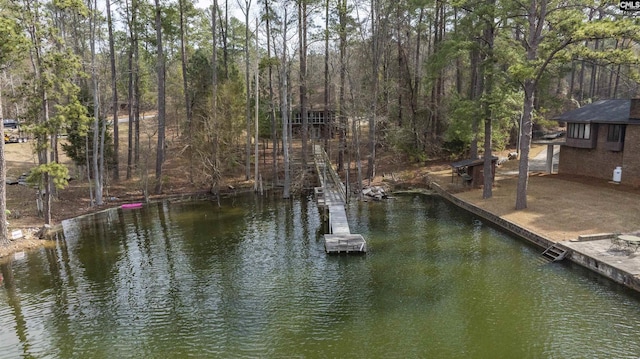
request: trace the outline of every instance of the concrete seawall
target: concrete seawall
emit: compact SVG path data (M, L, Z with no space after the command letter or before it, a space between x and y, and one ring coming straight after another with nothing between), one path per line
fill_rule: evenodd
M544 249L556 244L569 252L566 258L573 262L640 293L640 282L638 266L634 263L630 265L615 257L601 255L603 244L599 243L599 249L592 246L584 245L585 242L562 241L558 242L545 237L524 228L512 222L458 198L445 190L435 182L430 182L430 188L442 197L457 206L483 219L492 223L510 233L526 240ZM605 242L603 246L608 247L609 239L596 238L587 242ZM634 259L634 257L625 259L627 262Z
M482 218L495 224L505 230L513 234L521 237L535 244L544 249L552 245L556 242L523 228L512 222L504 219L485 210L462 200L456 197L442 188L436 183L434 182L430 184L430 188L441 196L457 206L462 208Z
M593 271L616 282L634 290L640 292L640 280L636 275L616 267L598 259L574 249L570 248L571 252L569 258L572 262L576 263Z

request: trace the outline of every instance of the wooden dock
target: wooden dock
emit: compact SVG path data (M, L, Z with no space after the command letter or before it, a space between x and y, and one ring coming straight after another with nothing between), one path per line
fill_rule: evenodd
M326 153L320 145L314 145L314 159L316 170L319 180L321 186L315 188L315 195L317 202L319 208L325 212L328 218L329 226L329 233L324 235L325 245L325 251L330 254L339 253L366 253L367 247L363 236L359 234L351 234L345 209L346 199L346 189L330 162Z

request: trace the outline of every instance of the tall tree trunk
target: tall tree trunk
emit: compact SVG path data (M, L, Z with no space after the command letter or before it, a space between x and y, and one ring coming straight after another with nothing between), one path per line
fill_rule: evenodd
M621 64L618 64L615 71L615 81L613 87L611 98L617 99L620 80L621 66ZM624 50L626 48L624 39L622 40L621 41L620 48Z
M612 98L617 98L618 94L619 85L620 77L621 66L620 63L617 67L616 73L615 77L616 77L614 86L613 91Z
M515 210L521 210L527 208L527 193L529 170L529 156L533 126L532 122L534 107L534 99L537 82L537 78L530 78L525 80L524 85L524 98L520 147L519 172L516 193L516 199ZM538 49L541 39L542 28L545 22L547 1L532 1L527 15L528 21L528 33L526 41L527 61L533 62L539 58ZM542 71L541 69L538 76Z
M223 43L223 62L225 77L225 79L229 80L228 56L228 37L229 25L228 16L229 12L228 7L228 0L225 0L224 28L222 32L223 38L222 37Z
M133 102L135 101L134 90L134 84L133 61L133 53L131 49L128 60L129 68L129 72L128 87L129 91L128 98L128 111L129 115L128 122L128 137L127 160L127 164L126 179L131 179L134 165L133 164L133 142L134 120L134 109Z
M596 95L598 90L597 87L598 82L597 81L598 71L597 64L596 60L592 60L591 67L590 83L589 88L589 96L592 100ZM594 45L594 51L598 51L599 47L599 43L600 43L598 39L596 39Z
M138 168L140 163L140 152L141 148L140 143L140 119L141 121L140 112L141 97L140 82L141 76L140 65L140 61L139 48L136 40L136 45L134 48L134 67L134 97L135 95L134 105L134 168Z
M484 135L485 139L484 144L484 156L483 170L484 174L483 183L483 199L487 199L492 197L493 178L492 159L492 113L489 101L486 101L484 111ZM487 83L486 90L490 95L493 85L493 75L490 69L487 78Z
M395 33L397 52L398 80L396 85L397 97L397 120L396 122L398 127L403 127L404 119L404 108L403 99L406 95L406 90L408 86L406 78L409 75L404 73L406 68L404 56L404 50L402 46L402 42L403 36L402 31L402 13L401 11L403 2L399 1L395 3L396 9L396 35ZM375 0L372 0L371 6L372 40L371 38L372 44L376 41L376 34L373 32L375 28ZM375 57L374 52L371 57ZM371 59L375 62L377 60Z
M251 108L250 99L251 95L249 69L249 14L251 1L245 0L245 44L244 54L245 56L245 75L246 97L245 109L246 131L245 160L245 180L250 180L251 153ZM256 135L256 141L257 139L257 133Z
M85 167L87 177L88 181L90 198L90 204L91 204L95 203L93 185L91 179L91 166L89 165L91 162L90 154L91 152L91 147L89 143L89 136L85 136L85 141L84 145L85 153L85 161L87 165Z
M360 144L359 140L360 134L359 127L359 119L354 119L352 122L352 132L353 144L354 150L350 153L355 153L356 171L356 185L357 183L356 189L358 192L358 199L361 199L362 195L363 184L362 171L362 164L360 150Z
M442 131L443 124L442 126L443 119L442 112L442 100L444 96L444 70L439 70L436 80L435 87L435 97L433 113L435 114L435 118L433 124L432 140L435 146L438 144L438 139ZM438 0L436 12L438 13L436 25L436 34L437 42L434 43L434 51L439 51L441 45L444 40L445 28L445 1Z
M217 101L218 79L217 46L217 22L216 15L218 8L217 0L213 0L212 11L212 83L212 126L214 134L212 141L212 167L211 169L212 185L211 189L218 199L218 206L220 206L219 197L220 170L219 139L219 129L218 120Z
M302 156L303 168L307 167L307 153L308 131L308 117L307 76L307 13L306 0L299 0L299 38L300 42L299 46L300 64L299 77L300 83L299 87L300 91L300 112L302 123Z
M165 65L164 52L162 40L162 24L160 0L155 0L155 22L156 30L157 52L157 61L158 97L157 101L158 113L157 115L158 123L156 158L155 185L155 194L161 194L163 181L162 175L163 173L162 169L165 157L165 115L166 111L165 104Z
M578 91L579 90L578 100L581 104L583 102L585 93L584 86L585 75L586 65L585 60L581 60L578 83L579 85ZM588 41L585 41L584 44L585 47L588 47Z
M0 142L0 246L5 246L9 244L7 220L6 209L7 211L6 200L6 162L4 144L4 140ZM4 122L2 100L2 83L0 80L0 133L4 133Z
M529 166L529 157L533 125L532 116L534 105L534 96L535 82L532 80L526 80L524 87L524 100L521 135L520 148L519 173L516 192L516 200L515 209L519 210L527 208L527 194Z
M430 104L429 105L430 110L429 113L429 120L427 134L424 142L424 146L423 150L427 150L427 145L429 141L434 139L437 119L437 82L433 81L431 85L429 100ZM440 4L440 0L436 0L434 12L435 12L434 19L432 23L433 29L432 53L437 55L440 40L439 39L439 19L440 13L439 8Z
M332 122L329 116L329 12L330 0L325 0L325 18L324 41L325 48L324 65L324 129L323 133L324 141L324 149L330 159L331 154L329 140L332 136Z
M38 125L48 125L50 120L50 103L48 91L45 85L45 81L42 51L43 47L41 38L38 32L38 27L34 25L30 33L34 49L32 58L32 64L35 76L39 89L38 88L41 103L42 117L38 122ZM51 191L52 179L49 173L45 171L41 176L41 187L38 192L39 199L42 199L42 214L46 225L50 225L52 220L51 215ZM49 164L49 159L47 153L48 141L47 134L41 134L36 137L36 141L38 160L38 164L41 166ZM33 21L37 23L41 20L38 12L39 4L34 5L34 17Z
M461 59L458 55L456 58L456 74L455 78L456 88L456 92L459 96L463 93L462 72L462 64ZM458 36L458 28L459 24L458 13L458 9L454 7L454 33Z
M483 199L487 199L492 197L493 178L492 159L492 110L492 106L495 59L494 56L494 45L495 33L494 20L493 16L488 16L487 23L484 32L484 37L486 58L483 65L485 78L484 87L484 98L482 102L484 110L484 157L483 170L484 174L483 183ZM492 0L492 5L495 4L495 0ZM491 15L493 15L493 11L490 11Z
M44 196L43 203L43 212L44 220L45 224L52 224L51 210L52 198L52 180L51 176L48 172L44 172L43 177ZM50 119L49 108L49 99L46 90L43 90L42 94L43 98L44 120L45 123L49 123ZM41 165L50 163L47 155L46 150L41 150L39 156L40 160L39 162ZM48 140L43 140L42 142L46 143ZM42 136L46 139L46 134Z
M113 121L113 134L114 148L112 161L113 163L113 170L112 175L114 180L119 181L119 128L118 113L119 109L117 85L116 59L113 31L113 26L110 5L111 0L106 0L107 23L108 27L109 49L110 58L111 78L112 101Z
M138 0L132 0L131 5L131 10L129 28L130 46L128 52L128 113L129 117L128 122L128 137L127 164L126 179L131 179L133 175L133 169L135 168L134 155L134 150L138 148L134 143L134 133L136 121L137 106L136 104L138 97L136 93L137 87L137 55L138 53L137 48L138 44L137 33L137 14Z
M612 65L611 64L611 69L609 75L607 86L607 92L606 96L609 98L614 98L612 97L613 89L613 78L615 74L614 66ZM614 50L618 50L619 49L620 41L618 38L616 41Z
M382 74L381 74L383 86L380 86L382 100L381 101L383 107L382 112L388 114L389 112L391 97L389 89L389 85L391 76L391 66L389 65L391 56L390 52L390 46L386 45L381 48L382 55L381 70ZM381 24L381 27L385 28L384 34L386 31L386 20L385 23ZM387 41L380 41L380 44L385 44Z
M598 71L599 64L597 59L593 59L591 65L590 91L590 98L594 99L600 97L600 91L601 81L597 80L602 77L604 71ZM604 50L604 40L595 39L593 51L598 52ZM604 12L600 8L596 10L598 13L598 21L602 20L604 16Z
M572 64L571 71L570 81L569 85L568 96L570 100L573 100L574 91L575 79L576 68L575 61L572 61L571 66Z
M255 40L256 51L255 68L255 100L254 123L255 128L254 155L254 191L257 192L258 190L258 184L260 176L259 171L259 67L258 44L258 30L259 26L258 19L256 19Z
M96 1L94 1L92 5L94 5L90 21L91 21L90 29L91 33L90 45L91 51L91 73L93 88L93 113L94 117L92 161L93 169L94 193L95 205L99 206L103 204L102 187L102 175L100 172L99 159L100 147L99 145L101 141L100 136L100 113L99 90L96 60L96 52L95 48L96 38Z
M380 56L379 51L379 21L380 23L379 15L380 5L378 0L372 0L372 12L371 16L372 26L372 82L372 90L371 111L369 119L369 152L367 173L367 177L370 183L375 176L376 150L376 126L378 101L379 69L379 60ZM360 161L359 150L358 146L358 156L357 160Z
M414 76L411 100L412 111L412 115L414 123L417 122L416 116L418 111L418 100L420 97L420 91L421 87L420 85L422 78L422 60L421 56L422 36L422 31L419 30L423 27L422 26L424 18L424 8L420 8L420 12L417 27L418 32L416 38L416 50L414 64Z
M283 42L280 79L281 83L280 87L281 99L282 132L283 150L284 179L283 198L290 198L290 175L289 152L288 136L289 126L289 116L288 118L289 110L288 106L287 63L287 52L286 48L287 30L287 10L285 6L284 12L283 31L282 30Z
M42 176L43 189L43 211L44 221L46 225L52 224L51 211L51 199L52 194L51 187L52 178L48 172L44 172ZM38 148L42 149L38 151L39 165L46 165L50 162L47 154L46 145L48 141L46 133L38 138ZM50 120L49 103L49 99L47 91L43 88L41 91L42 106L43 114L43 123L47 124Z
M345 113L345 87L347 66L346 61L346 54L347 36L346 29L347 15L346 10L347 4L346 0L338 0L339 24L339 64L340 68L339 83L339 95L338 104L339 108L338 112L339 124L339 146L337 170L340 172L344 170L344 158L346 146L346 139L347 121Z
M187 136L188 146L193 147L192 133L193 129L192 108L189 93L187 74L186 38L185 34L186 30L184 24L184 0L179 0L180 30L180 46L183 81L183 88L185 101L185 105L187 125ZM194 169L193 156L193 151L192 149L188 152L189 160L189 179L190 183L193 183L193 173Z
M270 109L272 145L272 169L273 185L277 185L278 180L277 167L278 169L277 142L276 113L274 100L273 77L273 70L272 61L269 60L268 70L269 103ZM265 0L265 11L267 46L267 55L268 59L271 60L271 24L270 5L269 0Z
M483 72L481 66L482 57L479 48L481 44L479 40L476 48L475 46L470 53L471 79L469 93L469 99L472 101L478 101L481 97L483 86ZM472 120L472 139L470 145L470 158L477 159L479 154L478 147L479 123L479 116L474 116Z
M516 191L516 201L515 210L521 210L527 208L527 193L529 170L529 156L533 126L532 122L535 103L535 96L539 82L544 73L547 66L559 52L574 42L571 38L566 39L556 46L549 52L545 52L546 58L542 57L539 51L544 39L553 33L543 33L543 29L547 29L547 6L549 2L542 0L532 0L527 13L528 27L528 33L522 47L526 50L526 61L530 64L540 63L540 65L533 71L529 77L524 79L523 83L524 97L520 146L521 155L520 156L518 180Z

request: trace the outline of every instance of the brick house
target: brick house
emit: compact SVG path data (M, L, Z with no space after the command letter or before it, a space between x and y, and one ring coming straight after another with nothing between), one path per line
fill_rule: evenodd
M578 175L611 180L613 176L613 172L618 166L622 167L621 183L633 186L640 187L640 99L614 99L598 101L564 113L551 119L566 124L566 143L561 146L557 173Z

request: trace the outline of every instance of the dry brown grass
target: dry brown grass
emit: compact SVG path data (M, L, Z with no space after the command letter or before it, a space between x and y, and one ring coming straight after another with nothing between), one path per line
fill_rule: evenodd
M585 177L538 173L531 173L527 188L527 209L519 211L515 210L517 175L502 175L505 170L517 169L517 161L510 161L498 169L492 197L488 199L482 199L482 189L461 190L460 185L452 184L450 168L431 171L429 176L446 188L450 189L459 198L480 207L554 241L560 241L574 239L583 234L629 232L640 230L638 215L640 211L640 189L618 184L614 184L609 181Z

